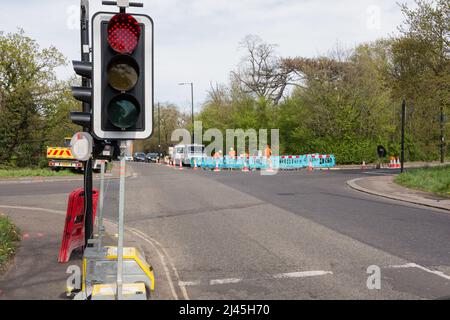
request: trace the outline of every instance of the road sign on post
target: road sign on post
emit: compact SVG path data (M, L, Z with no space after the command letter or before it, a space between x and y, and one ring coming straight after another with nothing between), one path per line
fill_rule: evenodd
M121 13L97 13L93 18L92 24L93 28L93 95L92 99L93 107L93 133L98 139L119 140L143 140L149 138L153 131L153 21L148 15L128 14L121 7Z

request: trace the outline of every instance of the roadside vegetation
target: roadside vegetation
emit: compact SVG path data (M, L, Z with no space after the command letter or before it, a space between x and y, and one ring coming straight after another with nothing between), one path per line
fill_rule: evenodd
M6 264L11 258L15 254L18 243L20 240L20 232L15 226L9 218L4 215L5 214L0 213L0 272L4 270Z
M36 177L48 177L69 176L73 176L78 175L72 171L68 170L64 170L57 172L51 170L47 168L38 168L34 169L26 168L14 169L0 169L0 178L13 178Z
M407 99L406 138L406 161L431 161L440 159L441 129L446 137L450 136L448 117L450 113L450 8L448 0L416 0L414 7L398 5L404 16L404 22L388 37L347 49L338 45L328 53L315 57L290 56L285 58L277 53L277 45L268 43L254 34L247 36L240 44L243 60L234 70L230 70L230 82L212 85L208 97L196 119L203 122L203 131L213 128L221 130L225 136L226 129L280 129L280 151L284 154L306 154L310 153L335 154L338 164L358 164L377 161L376 146L381 145L386 147L390 156L399 156L400 150L402 100ZM74 81L59 81L55 69L68 64L66 58L54 47L43 49L22 31L14 33L0 33L0 164L18 167L36 167L45 165L46 147L62 145L65 137L73 135L80 128L72 124L68 116L70 111L80 111L80 104L73 99L70 88ZM147 152L158 150L159 144L165 152L171 144L171 133L178 128L190 128L190 117L171 104L161 105L160 131L157 125L152 139L135 143L135 150ZM446 156L450 157L450 148L446 149ZM293 36L292 41L303 41Z
M412 169L400 175L396 178L395 182L405 187L411 188L434 193L445 196L450 197L450 166L445 166L443 167L439 167L420 169Z

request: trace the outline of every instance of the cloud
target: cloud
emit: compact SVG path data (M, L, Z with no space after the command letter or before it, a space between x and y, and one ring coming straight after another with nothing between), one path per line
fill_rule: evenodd
M145 0L145 9L132 8L131 12L143 12L153 17L155 24L155 92L157 100L175 102L187 110L190 103L190 96L185 88L177 85L180 81L193 81L195 84L197 105L204 100L211 82L228 82L229 72L240 62L243 52L238 50L238 43L248 34L256 34L268 42L278 44L278 53L287 56L313 56L326 53L335 46L338 42L345 47L351 47L359 43L374 40L394 32L403 19L400 10L392 0L199 0ZM79 0L28 0L3 3L0 13L1 30L11 32L21 27L44 47L55 45L68 59L78 59L80 54L78 22ZM101 0L91 0L91 14L99 10L106 11L117 10L113 7L101 7ZM60 77L70 77L73 73L70 67L59 70ZM412 5L413 0L406 1Z

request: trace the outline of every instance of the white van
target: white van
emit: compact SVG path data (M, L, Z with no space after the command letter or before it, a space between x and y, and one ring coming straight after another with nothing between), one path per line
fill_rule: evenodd
M190 166L193 158L197 159L197 163L200 163L203 158L206 158L205 149L205 145L197 145L194 144L190 145L176 145L173 151L172 158L176 165L179 166L181 161L184 166Z

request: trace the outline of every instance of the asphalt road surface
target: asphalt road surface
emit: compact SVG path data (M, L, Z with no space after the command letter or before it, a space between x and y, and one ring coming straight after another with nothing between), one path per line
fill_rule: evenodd
M143 239L148 260L156 265L157 287L163 288L158 297L164 299L437 299L450 297L450 212L397 202L360 193L346 186L346 181L365 176L392 174L387 171L351 171L281 172L273 176L263 176L258 172L247 173L180 170L151 164L131 164L137 176L127 180L126 224ZM65 211L68 192L80 186L82 182L50 182L23 184L0 184L0 205L35 207ZM118 204L118 180L111 180L107 183L106 216L112 220L116 220ZM381 278L379 282L375 281L379 270Z

